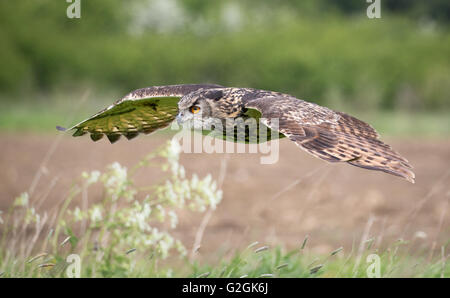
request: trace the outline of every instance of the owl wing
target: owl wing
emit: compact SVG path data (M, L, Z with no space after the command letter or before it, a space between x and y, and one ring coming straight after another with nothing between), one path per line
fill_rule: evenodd
M327 108L292 97L278 97L274 96L252 99L245 104L245 108L254 108L261 112L264 124L273 129L277 130L293 141L301 148L314 156L329 162L346 162L352 165L367 169L381 171L401 177L413 183L415 176L408 161L386 144L379 140L379 135L370 125L347 114L333 111Z
M182 96L202 88L216 88L222 86L214 85L208 85L194 84L192 85L179 85L157 86L139 89L131 92L116 102L89 118L75 125L67 130L75 130L73 136L80 136L89 133L92 140L95 141L101 139L105 134L111 143L115 142L123 135L128 139L132 139L140 133L148 134L157 130L168 126L174 119L178 112L178 102ZM61 128L57 128L61 130L66 130Z

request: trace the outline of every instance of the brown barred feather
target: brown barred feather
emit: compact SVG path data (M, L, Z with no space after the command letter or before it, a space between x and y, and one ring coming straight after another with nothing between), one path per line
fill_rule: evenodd
M336 130L358 136L363 136L374 139L378 139L379 135L372 126L354 117L349 115L342 112L336 112L340 117L338 123L341 124L336 127Z
M401 177L413 183L415 176L408 161L388 145L379 140L379 135L369 124L344 113L332 111L324 107L312 104L306 105L302 101L295 98L277 97L255 99L247 104L248 107L257 108L262 114L262 118L279 118L279 131L295 142L298 146L314 156L329 162L346 162L355 166L367 169L381 171ZM271 121L266 121L267 126L271 127ZM330 112L337 116L333 119Z
M381 171L402 177L414 184L415 175L411 170L411 166L406 159L401 156L388 145L377 139L373 138L373 129L366 131L361 130L362 126L356 127L352 126L354 122L347 122L339 121L334 131L329 131L322 128L305 128L305 131L310 130L316 131L314 137L300 141L299 145L315 156L331 162L346 162L355 166L367 169Z

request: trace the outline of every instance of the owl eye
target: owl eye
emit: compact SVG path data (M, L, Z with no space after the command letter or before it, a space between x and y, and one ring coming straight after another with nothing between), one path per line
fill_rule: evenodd
M190 112L194 114L198 113L200 111L200 107L195 105L190 107Z

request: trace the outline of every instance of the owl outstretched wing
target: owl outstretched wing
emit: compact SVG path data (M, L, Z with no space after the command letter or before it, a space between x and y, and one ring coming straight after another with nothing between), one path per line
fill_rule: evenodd
M246 102L246 108L253 108L261 112L266 125L272 129L276 129L293 141L301 148L314 156L329 162L346 162L355 166L367 169L381 171L401 177L413 183L415 176L408 161L386 144L381 141L377 132L368 124L347 114L333 111L327 108L292 97L284 97L271 96L252 99ZM277 119L277 125L270 119Z
M174 119L178 112L178 101L183 96L199 89L217 88L222 86L209 84L191 84L189 85L179 85L157 86L139 89L131 92L111 105L87 119L75 125L67 130L75 130L73 136L79 136L89 133L92 140L95 141L100 140L105 134L111 143L116 142L122 135L129 139L136 137L140 133L148 134L160 129L167 127Z

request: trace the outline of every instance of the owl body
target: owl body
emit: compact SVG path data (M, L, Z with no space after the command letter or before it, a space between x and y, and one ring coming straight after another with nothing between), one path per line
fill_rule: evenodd
M209 90L201 89L182 97L178 105L179 111L177 118L177 122L188 125L196 130L200 130L205 135L225 140L242 143L255 143L266 142L276 138L283 138L285 136L265 124L265 120L261 118L261 112L255 109L247 108L246 105L252 100L261 97L289 97L289 95L270 91L247 88L214 88ZM194 114L189 110L193 106L197 106L200 108L199 112Z

